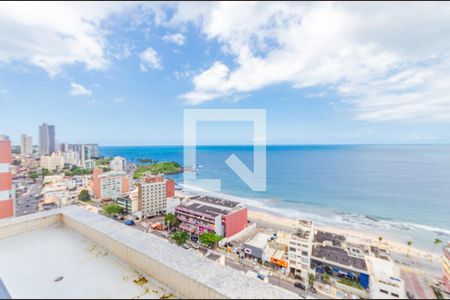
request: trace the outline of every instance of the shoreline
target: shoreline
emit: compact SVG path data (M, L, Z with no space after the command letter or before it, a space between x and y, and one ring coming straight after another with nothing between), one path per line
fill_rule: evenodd
M319 225L314 222L315 229L332 233L342 235L354 242L368 245L372 245L382 247L386 249L391 253L398 253L408 258L412 261L417 258L430 261L428 262L440 263L440 255L424 250L416 248L413 246L410 247L385 238L380 242L377 235L352 229L345 229L334 227ZM296 219L278 215L278 214L268 211L248 207L248 219L252 222L256 223L257 225L283 231L292 232L296 229Z

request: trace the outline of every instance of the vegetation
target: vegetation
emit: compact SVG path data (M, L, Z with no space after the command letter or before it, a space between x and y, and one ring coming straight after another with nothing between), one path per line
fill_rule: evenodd
M69 177L75 176L88 175L92 174L92 170L76 167L72 167L70 170L65 172L65 176L71 176Z
M361 290L365 290L364 289L358 281L357 283L357 281L345 278L343 278L337 281L340 283L354 288L356 288Z
M88 191L84 189L80 192L80 193L78 197L79 200L82 201L87 202L85 201L90 201L91 199Z
M95 160L97 166L100 166L109 165L110 161L113 159L111 158L102 158L104 159L99 159Z
M383 237L381 236L378 237L379 242L382 242L383 241Z
M330 276L326 273L323 274L323 279L324 283L329 284L330 282Z
M407 244L409 248L408 247L407 257L409 257L409 255L410 249L413 243L410 239L409 241L408 239Z
M165 215L165 225L169 227L169 230L174 227L178 225L178 220L177 220L175 215L171 213L169 213Z
M309 280L309 285L312 287L314 285L315 277L314 275L310 273L308 276Z
M111 205L106 205L102 208L104 212L105 212L109 215L120 214L122 214L124 211L122 207L116 204L109 204Z
M443 241L437 238L433 241L433 243L435 248L439 245L443 243Z
M41 171L43 177L53 175L53 173L48 170L49 169L43 168Z
M214 232L208 232L200 235L199 239L201 243L206 245L209 246L215 246L221 239L222 241L222 237L218 235Z
M178 163L174 162L160 162L155 164L147 165L143 165L138 167L134 175L134 178L137 179L141 178L145 173L150 173L154 175L162 173L163 174L171 174L178 173L182 171L182 168Z
M39 176L39 174L35 172L29 172L29 174L28 174L30 178L34 181L36 181L36 180Z
M112 170L111 168L107 167L102 167L103 172L108 172Z
M189 237L189 234L186 232L182 231L178 231L174 233L173 238L177 244L178 245L180 246L184 244L188 241Z

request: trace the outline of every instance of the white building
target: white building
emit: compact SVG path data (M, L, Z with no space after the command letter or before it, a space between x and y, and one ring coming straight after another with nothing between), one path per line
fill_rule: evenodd
M170 213L175 214L175 208L181 204L181 198L179 197L169 197L171 198L167 198L166 211L166 213Z
M74 166L80 166L81 164L80 153L75 151L68 151L63 153L64 159L65 164L68 164Z
M124 171L126 168L126 160L122 157L116 156L118 157L115 157L111 160L109 165L113 172L114 171Z
M288 251L288 255L290 272L297 276L299 276L304 283L308 283L309 276L311 263L310 260L312 252L314 236L314 227L312 221L298 220L298 226L297 231L290 236Z
M404 281L400 277L400 271L399 269L390 258L367 257L366 261L367 261L369 270L371 275L370 280L370 299L407 299Z
M139 190L139 206L141 209L144 217L149 217L166 213L167 204L166 181L162 176L150 176L142 179L138 186Z
M90 159L85 161L83 167L86 169L91 170L95 168L96 167L96 163L95 160Z
M32 137L25 134L24 133L21 137L21 154L24 155L30 155L33 153L32 144Z
M61 152L55 152L48 156L41 156L40 163L41 168L44 168L49 170L50 171L60 170L63 169L65 162L64 157Z

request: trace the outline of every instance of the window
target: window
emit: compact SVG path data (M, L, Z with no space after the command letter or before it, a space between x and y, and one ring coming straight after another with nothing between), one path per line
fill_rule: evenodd
M389 295L389 294L386 290L380 289L380 293L381 292L385 294Z
M399 298L399 295L395 293L391 293L391 296L398 298Z

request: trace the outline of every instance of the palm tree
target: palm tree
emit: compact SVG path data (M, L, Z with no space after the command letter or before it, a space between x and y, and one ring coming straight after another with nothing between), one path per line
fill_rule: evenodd
M383 241L383 237L381 236L378 237L379 242L382 242Z
M408 239L407 244L409 248L408 249L407 257L409 257L409 255L410 249L413 243L410 239L409 241Z
M434 245L434 250L436 250L437 246L443 243L442 240L441 240L437 238L436 237L433 243Z

